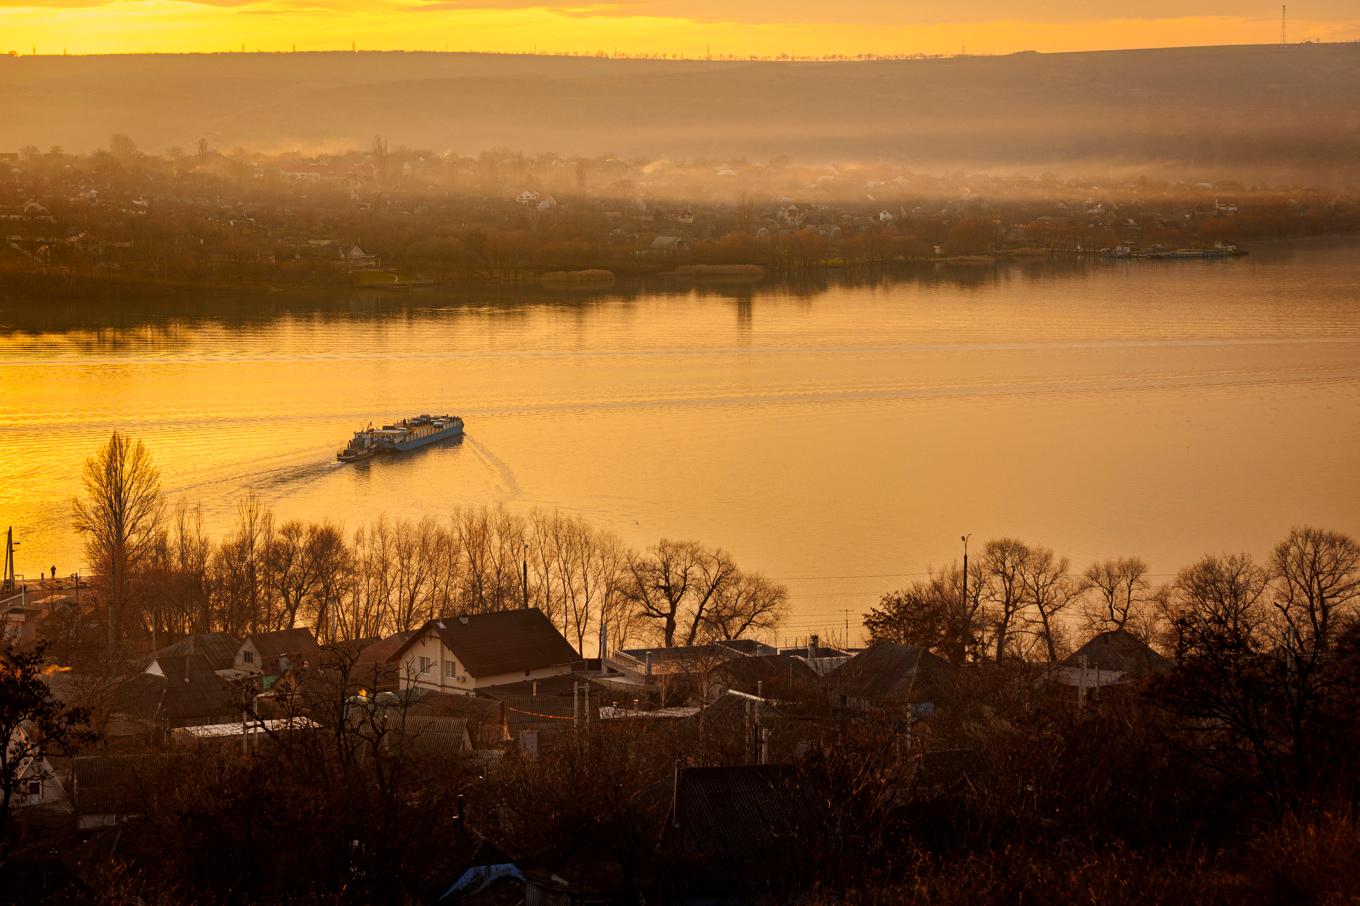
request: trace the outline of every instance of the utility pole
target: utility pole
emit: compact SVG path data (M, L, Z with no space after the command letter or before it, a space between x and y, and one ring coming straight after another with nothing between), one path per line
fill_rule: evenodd
M968 578L969 574L968 559L968 542L971 537L971 533L961 536L963 544L963 554L962 595L961 601L965 613L967 611L968 601Z
M13 538L13 530L11 526L7 529L3 581L0 591L11 592L15 590L16 579L14 555L14 549L17 545Z
M527 557L528 549L527 543L524 547L524 557L522 561L522 581L523 605L526 610L529 606L528 579Z
M1282 4L1281 9L1281 45L1287 45L1287 5Z

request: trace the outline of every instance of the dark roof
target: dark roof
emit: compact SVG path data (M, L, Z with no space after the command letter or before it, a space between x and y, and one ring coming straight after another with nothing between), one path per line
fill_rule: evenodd
M429 756L451 756L463 753L471 744L467 719L454 717L414 715L408 713L402 723L397 726L397 739L405 752Z
M824 646L815 646L813 650L813 658L826 658L850 657L850 653L841 649ZM808 652L808 646L783 647L777 650L779 654L798 657L806 659Z
M675 795L668 832L674 835L674 841L685 855L743 861L795 840L800 830L806 830L817 815L810 793L799 788L797 772L789 765L746 765L733 767L680 768L675 781Z
M429 629L436 631L443 642L474 677L492 676L573 663L582 659L544 614L537 607L458 617L447 617L428 622L416 635L406 641L394 656L399 656Z
M880 641L854 656L824 677L824 686L839 694L864 701L883 704L932 701L944 691L955 670L950 664L920 647Z
M160 672L144 672L123 683L114 693L115 709L137 719L158 721L165 720L174 726L209 721L239 708L240 698L234 689L214 671L205 657L199 654L158 656L147 671L156 670Z
M1101 633L1093 638L1062 662L1063 667L1080 668L1084 662L1087 668L1121 672L1131 675L1144 675L1168 670L1172 666L1168 661L1135 636L1124 630L1116 630Z
M577 702L584 704L584 696L572 697L577 687L588 687L590 691L589 705L592 720L596 718L604 697L601 690L588 680L577 675L566 674L547 678L500 685L478 690L478 696L504 704L506 722L512 731L535 727L550 728L568 727L580 706Z
M405 644L409 640L417 634L416 630L401 631L382 639L374 641L360 651L355 661L356 666L360 664L386 663L392 659Z
M312 632L303 626L295 628L254 634L247 637L262 657L271 657L283 654L295 654L315 650L318 646Z
M705 645L624 649L623 653L645 663L649 656L653 665L670 664L683 664L693 662L700 664L704 662L725 660L743 656L741 651L725 643L714 643Z
M73 759L73 801L77 815L108 814L128 815L141 813L158 788L161 776L179 756L144 754L81 756Z
M501 702L490 699L461 694L444 693L421 689L413 689L400 694L409 696L407 719L416 716L454 717L464 720L476 746L492 746L505 742L503 707Z
M734 658L718 666L711 680L728 688L754 695L791 700L815 697L819 691L817 675L804 659L785 655L768 655Z
M232 668L241 643L238 639L225 633L215 632L191 635L164 647L153 654L143 665L143 669L153 661L164 656L179 656L193 654L203 656L213 670L228 669Z
M716 645L722 646L747 655L766 655L779 653L777 648L752 639L717 640Z

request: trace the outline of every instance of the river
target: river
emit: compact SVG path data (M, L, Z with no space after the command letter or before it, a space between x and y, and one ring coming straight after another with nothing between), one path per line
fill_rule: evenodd
M32 577L52 563L65 575L83 565L69 516L82 462L117 427L147 442L172 495L200 503L213 533L226 531L238 496L254 491L282 516L332 520L353 527L382 513L407 518L480 503L575 512L641 546L664 536L703 539L791 587L793 613L781 636L849 630L881 593L960 555L959 539L1011 535L1052 546L1080 568L1097 558L1138 553L1163 577L1207 551L1265 552L1295 523L1360 532L1360 240L1263 245L1239 260L1032 265L809 285L710 285L556 298L544 292L392 296L285 305L216 300L181 309L0 302L0 527L15 526L19 570ZM467 439L395 459L342 467L333 455L357 427L410 414L445 410L466 418Z

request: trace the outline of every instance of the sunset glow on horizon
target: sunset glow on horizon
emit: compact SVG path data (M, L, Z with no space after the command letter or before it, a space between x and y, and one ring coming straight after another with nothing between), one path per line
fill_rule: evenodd
M1280 36L1279 8L1272 4L1232 5L1209 0L1188 4L1042 4L1004 4L983 0L954 4L939 14L922 5L859 0L829 8L805 3L618 0L551 9L529 0L268 0L189 2L185 0L53 0L0 6L0 28L9 41L0 52L54 54L265 52L360 50L452 51L684 57L812 57L874 55L1004 54L1022 51L1059 52L1129 48L1276 43ZM1360 17L1347 3L1310 3L1289 25L1289 42L1360 40Z

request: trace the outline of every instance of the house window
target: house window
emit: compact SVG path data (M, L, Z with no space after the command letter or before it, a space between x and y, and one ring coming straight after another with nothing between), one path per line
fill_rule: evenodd
M443 673L444 677L449 678L455 677L455 662L446 658L443 662Z
M41 797L42 793L42 780L31 780L26 781L27 795L31 797Z
M244 663L249 664L254 663L254 652L247 650L242 652L242 659Z
M434 663L433 659L427 656L420 656L418 659L418 666L417 675L425 675L431 672Z

